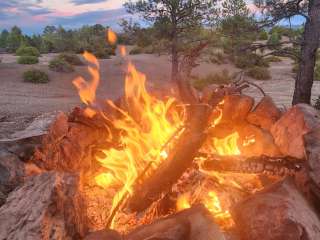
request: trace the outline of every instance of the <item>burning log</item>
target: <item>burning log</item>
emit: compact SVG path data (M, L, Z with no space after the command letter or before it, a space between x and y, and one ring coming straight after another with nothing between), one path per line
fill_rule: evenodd
M177 142L173 151L166 160L158 168L152 176L147 179L141 184L135 187L133 195L129 198L128 205L129 208L134 211L141 211L147 208L153 202L158 199L163 192L168 191L171 187L191 165L195 156L207 137L207 131L210 121L210 116L212 112L212 108L215 108L224 97L225 90L221 90L214 93L210 101L210 105L206 104L201 104L191 105L188 112L188 117L186 121L187 125L177 141Z
M85 207L82 199L78 192L78 178L73 175L60 173L48 172L29 179L24 185L10 194L5 204L0 209L0 239L79 239L84 236L86 229Z
M127 240L140 240L155 239L178 240L192 239L195 240L224 240L225 238L218 228L214 222L210 213L203 205L198 205L188 209L180 212L163 219L158 220L153 223L149 225L139 227L135 230L128 234L124 239Z
M229 172L241 173L252 174L264 174L269 175L280 176L293 175L300 171L303 166L303 161L298 159L290 158L273 158L265 156L257 157L253 157L246 159L242 159L234 157L220 157L212 155L202 154L201 156L207 159L201 164L201 168L206 171Z
M243 202L239 203L234 209L232 214L243 239L251 239L268 240L283 239L294 240L298 239L313 240L320 239L320 221L313 208L309 204L290 179L285 180L275 184L269 188L265 189L249 198Z

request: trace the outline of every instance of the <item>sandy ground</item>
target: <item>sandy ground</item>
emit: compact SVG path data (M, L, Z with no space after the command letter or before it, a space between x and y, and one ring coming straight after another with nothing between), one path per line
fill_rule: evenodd
M1 54L2 62L0 65L0 133L2 128L10 128L10 124L16 124L21 118L21 123L38 115L44 113L58 111L70 111L73 107L81 104L76 90L72 84L72 80L80 75L89 78L86 66L76 67L76 72L68 74L49 71L47 65L49 60L54 57L54 54L43 55L40 59L40 63L31 67L43 69L48 72L51 81L47 84L35 84L23 82L22 75L25 70L30 68L30 66L16 64L16 56L5 54ZM283 58L283 62L273 63L270 68L273 79L266 81L255 81L264 89L266 93L270 94L279 106L290 106L294 87L294 77L291 71L291 61ZM107 99L114 99L123 94L123 86L126 66L126 62L118 56L100 61L101 69L101 80L98 92L99 98ZM167 84L170 74L170 62L167 56L148 55L142 54L127 57L137 66L138 70L146 74L148 80L148 84L157 88ZM228 64L219 65L203 63L195 69L194 74L206 76L205 75L226 69L232 72L239 70ZM315 82L313 90L314 99L320 92L320 82ZM256 91L248 93L257 96Z

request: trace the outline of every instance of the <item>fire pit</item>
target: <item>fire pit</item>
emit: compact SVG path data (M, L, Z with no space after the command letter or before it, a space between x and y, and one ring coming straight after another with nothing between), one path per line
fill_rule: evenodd
M115 102L97 100L95 93L99 83L99 63L93 55L85 52L84 57L88 62L92 79L88 82L81 77L73 81L85 106L75 109L68 116L62 113L57 116L34 153L25 163L0 161L0 187L5 186L0 193L10 193L0 209L0 239L117 239L136 240L165 239L169 240L266 239L320 239L320 223L318 215L320 177L320 128L319 113L308 105L297 105L287 110L280 110L266 94L257 86L241 79L227 86L212 86L201 93L195 93L186 83L178 87L179 96L174 98L163 94L151 94L146 90L145 77L129 61L124 96ZM248 87L257 88L263 94L257 105L253 98L242 93Z

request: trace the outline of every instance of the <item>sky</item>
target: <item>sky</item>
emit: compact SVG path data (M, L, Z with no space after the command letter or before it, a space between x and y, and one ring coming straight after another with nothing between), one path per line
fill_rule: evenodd
M133 17L127 13L123 7L124 0L0 0L0 30L5 29L9 29L15 25L19 26L25 34L34 34L41 33L44 27L48 25L61 25L65 28L77 28L86 25L92 25L97 23L117 29L119 29L119 19ZM255 10L254 6L249 2L252 0L248 0L250 10L254 12ZM293 24L298 22L294 20Z
M66 28L76 28L85 25L90 25L98 23L116 28L118 27L119 20L122 18L129 18L130 16L123 7L124 0L0 0L0 29L10 28L15 25L19 26L25 34L40 33L45 26L50 25L61 25Z

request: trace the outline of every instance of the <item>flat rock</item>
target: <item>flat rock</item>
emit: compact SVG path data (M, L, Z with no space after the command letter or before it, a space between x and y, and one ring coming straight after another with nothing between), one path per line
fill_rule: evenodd
M301 193L299 192L291 179L287 179L275 184L270 187L259 192L240 203L233 209L232 214L240 234L244 240L250 240L254 239L265 240L316 240L320 239L320 221L314 210L309 204Z
M189 209L187 209L172 215L166 218L160 219L149 225L140 226L135 230L125 236L125 240L149 240L153 239L164 240L187 240L185 239L194 240L225 240L225 237L214 222L211 215L205 207L201 205L197 205Z
M304 104L298 104L293 107L286 112L271 128L271 132L274 138L276 144L283 155L288 156L294 157L300 159L306 158L304 145L304 141L303 137L304 135L320 125L320 115L319 111L308 105Z
M80 239L85 235L86 229L86 218L83 213L85 212L85 206L81 197L78 193L78 177L70 174L48 172L31 178L15 191L11 192L6 202L0 209L0 239L3 240L37 240L48 239L57 240Z

